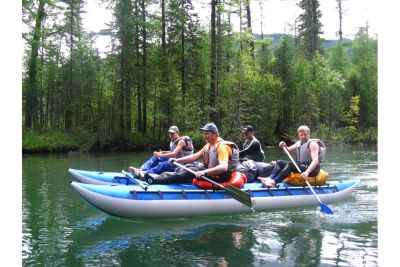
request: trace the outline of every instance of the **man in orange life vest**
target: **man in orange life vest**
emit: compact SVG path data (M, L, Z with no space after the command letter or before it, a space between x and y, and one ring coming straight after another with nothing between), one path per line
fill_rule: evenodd
M207 143L201 150L194 154L179 158L169 158L170 163L176 162L185 164L194 162L202 159L203 163L199 166L191 167L195 174L185 170L177 172L174 174L165 178L156 178L149 175L144 175L149 184L162 184L185 183L191 183L193 178L199 178L203 175L218 182L219 183L228 181L230 178L232 173L237 167L239 160L239 150L235 143L225 141L219 137L218 127L213 123L207 123L203 128L199 128L204 132L204 138Z

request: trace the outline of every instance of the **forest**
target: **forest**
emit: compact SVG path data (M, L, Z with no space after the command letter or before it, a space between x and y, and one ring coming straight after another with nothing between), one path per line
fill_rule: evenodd
M377 144L377 36L370 36L367 25L361 26L353 39L343 39L342 22L344 0L337 0L338 40L327 46L327 40L322 39L323 27L321 20L320 0L300 0L295 2L302 10L296 21L294 34L280 34L278 43L271 35L253 32L251 0L209 0L210 20L202 24L191 0L98 0L112 12L113 18L106 29L99 32L86 32L82 24L82 15L86 0L22 0L22 10L24 51L22 81L22 108L23 152L88 151L138 151L165 147L168 143L167 129L171 125L178 126L182 135L192 136L197 149L203 144L202 134L198 129L208 122L215 122L222 137L239 143L242 141L241 126L248 124L255 126L257 138L265 145L274 146L284 136L295 137L297 127L303 123L311 127L311 135L327 142ZM111 40L108 51L102 55L95 45L95 39L106 34ZM264 7L268 9L268 1L255 1ZM233 28L233 19L239 20L239 29Z

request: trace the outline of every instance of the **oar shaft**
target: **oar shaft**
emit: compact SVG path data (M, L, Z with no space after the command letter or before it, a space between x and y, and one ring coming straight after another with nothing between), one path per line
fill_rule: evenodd
M292 162L295 166L299 173L301 174L302 172L297 164L294 160L293 158L287 149L286 145L285 147L284 145L283 149L288 156L290 158ZM321 200L320 199L315 192L312 187L309 183L307 179L305 179L305 181L312 192L318 201L321 203Z
M289 152L286 147L283 147L283 148L285 152L291 160L293 164L294 164L297 169L300 174L301 172L301 171L299 167L296 162L295 162L293 158Z
M141 182L142 181L137 181L131 174L126 172L123 169L122 172L125 176L126 177L131 181L137 185L141 187L146 191L147 191L148 187Z

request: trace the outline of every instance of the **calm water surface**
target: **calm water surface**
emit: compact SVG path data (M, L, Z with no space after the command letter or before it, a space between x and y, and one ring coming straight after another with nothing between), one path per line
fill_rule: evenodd
M126 170L129 165L139 166L151 153L42 155L31 155L23 156L22 187L23 204L22 219L22 261L24 266L377 266L377 152L375 147L347 147L330 147L323 169L330 173L331 180L350 179L360 179L361 183L351 196L342 202L328 204L335 214L331 216L319 213L319 206L303 208L276 210L247 214L149 220L129 220L109 216L96 209L86 202L69 186L69 181L73 178L66 173L68 167L88 170L115 171ZM285 159L284 152L268 149L268 160Z

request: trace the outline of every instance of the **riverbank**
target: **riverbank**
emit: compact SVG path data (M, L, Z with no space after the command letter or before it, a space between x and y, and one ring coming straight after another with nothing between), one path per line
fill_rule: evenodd
M152 151L160 149L168 150L168 140L155 140L150 136L137 133L128 134L120 137L110 136L99 136L95 134L89 134L84 132L74 133L65 133L52 131L48 132L24 131L22 138L22 154L47 153L90 152L107 152ZM203 145L203 139L201 133L190 135L196 148Z
M22 139L22 153L27 154L35 153L74 152L113 152L136 151L151 151L159 149L168 149L168 140L155 140L150 136L137 133L129 134L118 138L109 136L100 136L83 132L77 133L65 133L52 131L48 132L24 131ZM368 128L356 132L350 133L344 129L336 129L331 138L328 138L328 133L324 131L319 132L317 136L313 136L325 141L326 144L334 143L345 144L360 144L377 145L377 128ZM203 146L203 138L200 132L187 133L192 137L194 146L199 148ZM278 140L265 140L261 137L257 136L265 146L274 146Z

